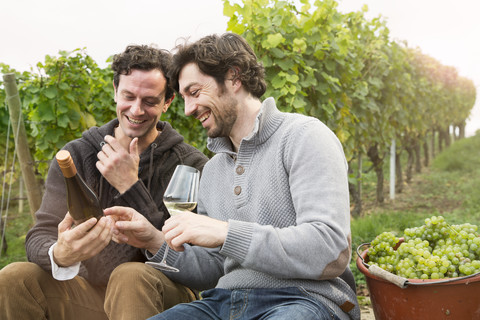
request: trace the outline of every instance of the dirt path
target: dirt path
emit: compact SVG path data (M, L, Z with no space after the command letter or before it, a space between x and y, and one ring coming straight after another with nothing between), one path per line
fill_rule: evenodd
M361 320L375 320L375 318L372 307L370 306L361 306Z

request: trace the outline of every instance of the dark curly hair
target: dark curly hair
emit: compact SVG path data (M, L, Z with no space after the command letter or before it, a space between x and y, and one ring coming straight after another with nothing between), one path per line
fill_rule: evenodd
M202 73L214 78L219 85L223 87L226 75L229 70L233 69L235 72L234 78L240 80L244 88L255 97L260 98L266 90L265 73L263 66L258 60L252 49L242 37L233 33L225 33L221 35L210 35L202 38L194 43L177 45L169 75L173 87L178 93L179 89L178 76L184 66L192 62L197 64Z
M129 45L122 53L114 55L111 67L114 72L113 78L115 87L118 88L120 79L120 75L129 75L132 70L138 70L149 71L155 69L157 69L161 71L165 77L167 82L166 87L165 100L170 99L174 94L174 90L171 85L171 81L168 75L170 66L172 61L172 56L169 51L145 45Z

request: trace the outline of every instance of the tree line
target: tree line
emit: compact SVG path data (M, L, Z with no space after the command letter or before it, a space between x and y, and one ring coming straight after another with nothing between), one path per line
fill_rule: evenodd
M314 1L300 0L298 5L290 1L270 0L243 0L243 2L224 0L224 15L229 16L228 30L242 35L254 48L265 67L269 84L266 95L275 97L284 111L295 111L318 118L327 124L337 135L343 144L350 168L358 168L358 172L350 172L350 189L355 206L354 215L361 212L361 196L362 158L368 157L377 175L377 202L383 203L383 168L388 149L394 138L396 145L397 163L403 150L408 153L407 180L411 178L413 168L420 170L420 151L424 149L424 165L428 165L430 155L435 155L434 147L448 146L451 140L450 131L457 132L456 138L464 137L466 121L475 102L476 90L473 81L459 75L454 67L443 65L435 59L421 52L420 48L409 48L407 43L390 39L386 23L380 17L369 20L365 17L367 6L358 12L342 13L337 10L338 3L333 0ZM397 177L402 177L401 166L397 165ZM399 180L396 188L401 188L403 182ZM438 137L438 143L432 143Z

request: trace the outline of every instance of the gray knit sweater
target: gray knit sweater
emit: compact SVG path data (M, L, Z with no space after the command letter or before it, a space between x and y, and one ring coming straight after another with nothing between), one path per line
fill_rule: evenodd
M351 256L351 241L347 166L342 147L332 131L317 119L297 114L282 113L276 107L272 97L263 102L253 133L241 142L238 153L232 151L230 140L226 138L209 139L208 148L217 154L205 165L201 180L198 212L230 223L227 238L221 249L211 250L188 246L184 252L169 255L169 262L180 267L181 273L169 275L174 280L202 289L210 286L218 280L216 287L229 289L244 288L262 288L301 287L313 296L333 309L341 319L360 319L360 312L354 290L342 279L346 275L352 276L348 267ZM213 264L223 262L223 268L212 268ZM154 259L159 259L160 251Z

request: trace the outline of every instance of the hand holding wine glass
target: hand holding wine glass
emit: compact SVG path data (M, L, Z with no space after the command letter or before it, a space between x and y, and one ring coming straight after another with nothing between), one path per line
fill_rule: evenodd
M162 229L165 239L171 248L177 251L183 251L183 244L187 243L191 245L204 247L207 248L214 248L223 245L227 236L229 227L228 222L212 218L202 214L196 214L189 212L187 212L182 214L179 218L175 217L167 220Z
M178 165L176 168L164 194L164 202L171 216L173 216L184 211L192 211L197 205L200 171L192 167L184 165ZM161 263L149 261L145 263L160 270L165 271L178 272L178 269L170 266L166 263L169 247L167 246Z

